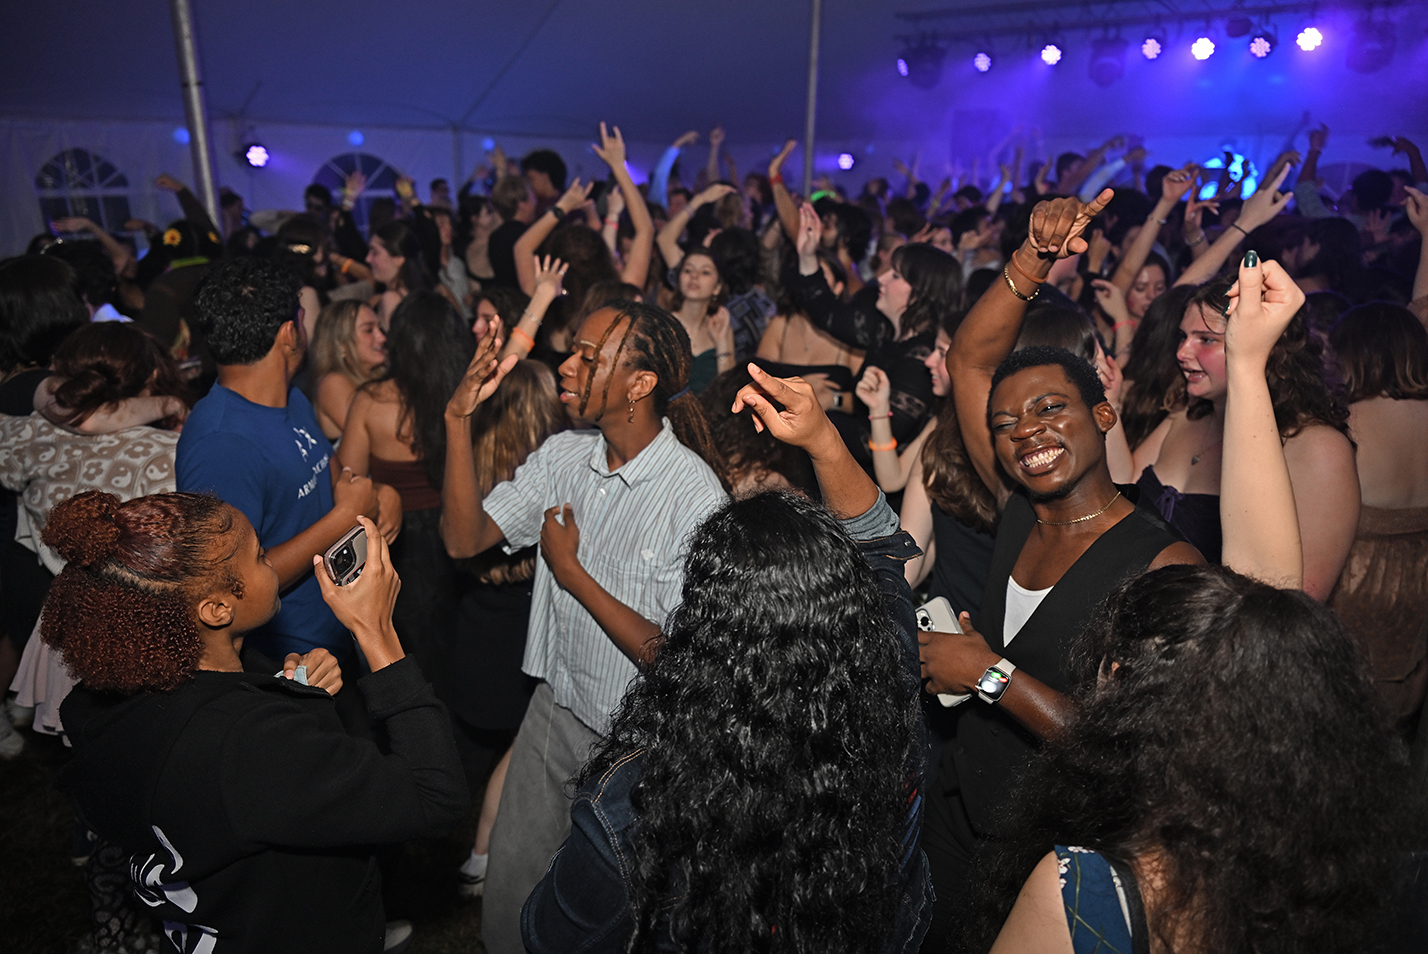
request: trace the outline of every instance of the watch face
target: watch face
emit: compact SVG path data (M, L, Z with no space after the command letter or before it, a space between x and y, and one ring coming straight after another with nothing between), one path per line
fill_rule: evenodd
M1008 677L996 670L989 670L979 679L978 690L989 695L998 695L1009 681Z

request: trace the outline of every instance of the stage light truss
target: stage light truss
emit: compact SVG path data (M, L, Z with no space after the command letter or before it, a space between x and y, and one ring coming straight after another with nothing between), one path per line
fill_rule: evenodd
M1025 36L1039 49L1043 37L1053 32L1063 36L1074 32L1102 33L1112 30L1179 24L1193 30L1209 21L1234 22L1236 33L1244 23L1264 23L1267 17L1312 14L1332 6L1320 0L1273 0L1258 4L1224 0L1105 0L1088 3L1083 0L1014 0L1004 3L898 12L894 16L942 42L984 43L992 37ZM1411 0L1379 0L1374 9L1381 11L1391 9Z

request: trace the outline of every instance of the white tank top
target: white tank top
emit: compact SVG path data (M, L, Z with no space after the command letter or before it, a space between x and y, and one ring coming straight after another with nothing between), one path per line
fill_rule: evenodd
M1007 646L1020 631L1026 622L1030 618L1053 587L1037 590L1029 590L1020 586L1009 575L1005 603L1003 642Z

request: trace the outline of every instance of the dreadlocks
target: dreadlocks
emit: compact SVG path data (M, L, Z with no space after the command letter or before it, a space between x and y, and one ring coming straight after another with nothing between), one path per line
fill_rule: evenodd
M666 311L655 306L626 300L616 300L605 305L618 313L617 319L609 324L596 346L595 353L602 354L606 342L619 326L626 326L611 364L612 371L624 358L632 369L652 372L658 379L650 396L657 416L668 418L676 438L700 456L718 476L726 491L730 489L724 461L716 446L702 405L687 387L693 358L689 337L681 323ZM607 408L612 376L606 375L597 420L603 416ZM579 409L583 416L586 412L594 382L592 375L586 382Z

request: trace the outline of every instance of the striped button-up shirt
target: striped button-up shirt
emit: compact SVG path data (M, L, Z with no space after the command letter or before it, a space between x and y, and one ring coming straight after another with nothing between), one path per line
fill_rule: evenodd
M687 539L694 528L727 499L716 475L698 455L677 440L667 421L657 438L615 472L608 468L605 437L597 430L568 431L552 436L517 469L513 479L494 487L484 502L484 510L503 531L509 552L538 543L545 510L570 502L580 534L578 559L587 572L615 598L659 626L679 601ZM637 668L571 594L559 585L543 559L537 562L523 671L550 684L556 703L569 709L584 724L602 735Z

